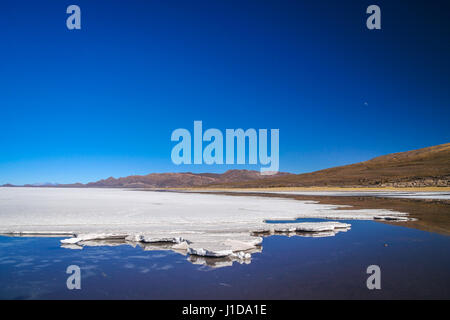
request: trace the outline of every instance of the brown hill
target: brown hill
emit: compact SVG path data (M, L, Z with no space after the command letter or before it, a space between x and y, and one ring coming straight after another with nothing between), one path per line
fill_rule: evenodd
M222 174L208 173L199 173L199 174L187 172L188 173L155 173L142 176L140 175L130 176L116 179L112 177L95 182L89 183L84 186L88 187L110 187L133 188L165 188L188 187L195 187L204 186L212 184L217 184L234 183L244 181L249 181L266 179L268 176L261 175L259 171L243 170L229 170ZM290 175L289 173L279 173L275 176L281 176Z
M310 173L303 174L272 177L262 180L248 181L228 183L220 186L227 187L300 187L323 186L338 186L351 187L364 186L381 187L385 186L402 187L445 186L450 186L450 143L444 144L411 151L385 155L366 161L354 164L326 169Z

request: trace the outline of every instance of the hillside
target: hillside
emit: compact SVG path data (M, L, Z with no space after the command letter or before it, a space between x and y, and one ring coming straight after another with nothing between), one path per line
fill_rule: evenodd
M326 169L310 173L284 176L272 177L262 180L227 183L219 186L227 187L289 187L336 186L355 187L360 186L383 187L413 187L436 186L450 186L450 143L444 144L411 151L390 154L382 156L366 161L354 164Z

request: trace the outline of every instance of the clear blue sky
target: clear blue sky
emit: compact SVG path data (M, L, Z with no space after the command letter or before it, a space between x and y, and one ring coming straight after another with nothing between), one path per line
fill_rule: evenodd
M193 120L202 120L204 128L280 128L280 170L300 173L369 159L375 156L450 142L450 9L447 1L342 1L328 0L288 1L242 0L122 1L108 0L38 1L2 0L0 11L0 183L69 182L86 182L108 177L171 171L219 172L243 166L177 166L171 163L171 132L178 127L192 130ZM382 30L370 31L365 27L366 9L369 4L379 4L382 14ZM82 13L82 30L70 31L66 28L66 7L71 4L80 5ZM245 168L259 169L259 165Z

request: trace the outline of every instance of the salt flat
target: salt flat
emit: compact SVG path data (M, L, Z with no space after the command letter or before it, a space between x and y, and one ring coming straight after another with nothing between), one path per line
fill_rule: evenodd
M66 234L72 237L62 241L64 245L72 248L90 244L94 241L117 240L135 243L167 243L171 249L184 252L188 254L218 257L231 256L244 259L250 258L250 254L262 241L261 235L282 232L322 233L329 236L350 229L350 224L337 222L317 222L282 224L267 224L264 220L293 220L299 218L350 219L364 219L408 220L407 214L388 210L367 209L363 210L346 210L334 205L319 204L313 201L301 201L290 199L259 197L255 196L239 197L209 194L142 191L117 189L57 188L0 188L0 233L14 235L37 234L41 235Z

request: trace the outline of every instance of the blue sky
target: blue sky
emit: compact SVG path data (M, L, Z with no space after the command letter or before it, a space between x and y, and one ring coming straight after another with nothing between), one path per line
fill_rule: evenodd
M175 128L193 129L193 120L202 120L204 128L257 128L280 128L280 170L300 173L366 160L375 156L449 142L450 96L450 23L445 1L247 1L186 1L119 1L109 0L83 1L21 1L3 0L0 12L0 183L69 182L86 182L108 177L171 171L218 172L236 168L259 169L260 166L239 166L173 165L170 156L174 143L169 140ZM382 29L371 31L366 28L366 7L371 4L379 4L382 15ZM82 14L82 30L66 29L66 7L71 4L79 4Z

